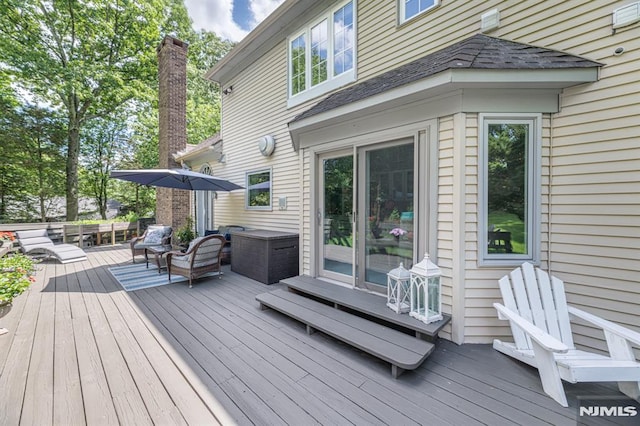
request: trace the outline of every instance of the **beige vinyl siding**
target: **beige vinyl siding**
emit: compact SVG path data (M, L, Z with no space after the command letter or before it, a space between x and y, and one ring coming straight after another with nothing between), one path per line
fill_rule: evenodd
M453 203L454 191L454 122L453 115L439 119L438 126L438 191L437 214L437 264L441 268L442 276L441 280L442 286L442 311L453 315L453 290L454 258L455 254L453 248L454 229L457 225L454 221ZM448 328L439 335L451 341L452 336ZM459 319L454 317L454 323Z
M222 135L223 139L223 151L226 157L226 164L212 164L215 175L226 178L245 187L245 172L271 168L272 172L272 211L246 210L245 205L245 191L236 191L229 193L219 193L215 206L215 225L237 224L254 228L296 232L300 232L300 168L298 153L294 152L288 132L287 123L305 107L287 110L287 46L284 40L275 48L242 72L226 85L234 87L232 93L223 97ZM257 145L258 139L265 135L272 135L276 141L276 151L269 157L261 156ZM287 210L280 210L278 204L279 197L286 197Z
M552 41L559 45L571 46L572 52L604 63L598 82L565 90L562 96L562 110L553 117L553 160L550 179L552 196L550 270L564 280L569 302L582 309L637 330L640 301L640 162L640 102L640 41L637 36L638 26L623 27L611 34L611 11L629 2L599 3L600 8L592 8L585 30L575 37L564 40L558 36ZM607 349L601 332L585 325L575 327L577 345L599 350ZM626 48L621 56L612 55L618 46ZM541 42L550 43L549 39L541 38Z
M311 167L312 156L310 150L302 150L302 159L303 167L302 182L303 194L301 218L302 223L301 226L303 237L301 241L303 251L301 254L302 261L301 274L311 275L312 251L315 251L311 246L311 235L314 230L313 227L314 223L311 209L312 195L314 191L312 184Z

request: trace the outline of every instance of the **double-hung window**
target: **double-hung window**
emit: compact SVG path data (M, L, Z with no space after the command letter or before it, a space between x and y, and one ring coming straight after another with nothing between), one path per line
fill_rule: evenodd
M355 80L355 0L351 0L340 4L319 17L310 24L293 35L289 39L289 105L293 106Z
M408 20L439 5L440 0L399 0L399 11L400 23L403 23Z
M271 201L271 168L246 173L246 209L253 210L272 210Z
M479 251L480 264L490 265L518 263L524 261L539 262L540 245L541 119L541 115L522 115L504 114L500 115L480 114L480 178Z

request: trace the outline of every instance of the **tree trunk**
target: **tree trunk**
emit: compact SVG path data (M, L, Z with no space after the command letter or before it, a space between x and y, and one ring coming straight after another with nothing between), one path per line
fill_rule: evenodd
M68 149L66 165L66 217L67 221L74 221L78 219L78 165L80 142L80 134L79 136L80 125L79 120L75 116L69 116Z

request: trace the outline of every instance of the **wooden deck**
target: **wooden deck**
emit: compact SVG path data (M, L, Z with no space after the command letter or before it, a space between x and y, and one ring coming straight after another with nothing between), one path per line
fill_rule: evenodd
M303 325L274 311L261 311L255 295L279 287L260 284L225 269L225 277L199 281L192 290L184 283L125 293L107 270L108 266L130 263L128 246L89 248L87 261L63 265L53 262L42 263L33 287L15 300L13 309L0 323L11 332L0 337L0 425L165 424L290 424L299 425L322 424L408 424L499 425L576 424L576 395L621 395L610 385L589 384L565 385L571 407L565 409L543 393L536 371L493 350L489 345L456 345L440 339L434 353L417 369L395 380L389 376L388 364L319 333L307 335Z

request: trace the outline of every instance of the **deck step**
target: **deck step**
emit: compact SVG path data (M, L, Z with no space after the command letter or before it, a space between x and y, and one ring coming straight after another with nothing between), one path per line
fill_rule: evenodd
M439 331L449 323L451 319L450 315L444 314L442 320L428 324L406 315L400 315L387 308L385 299L377 295L328 283L308 276L297 276L280 281L296 292L307 294L332 303L337 308L346 308L366 315L375 318L384 324L391 324L398 328L415 333L416 337L425 339L431 342L436 342Z
M280 289L271 292L259 294L255 297L260 303L263 309L270 308L285 314L307 325L307 333L317 330L388 362L392 365L392 375L395 379L405 370L411 370L417 368L431 353L434 349L434 344L413 337L404 333L340 310L300 295Z

